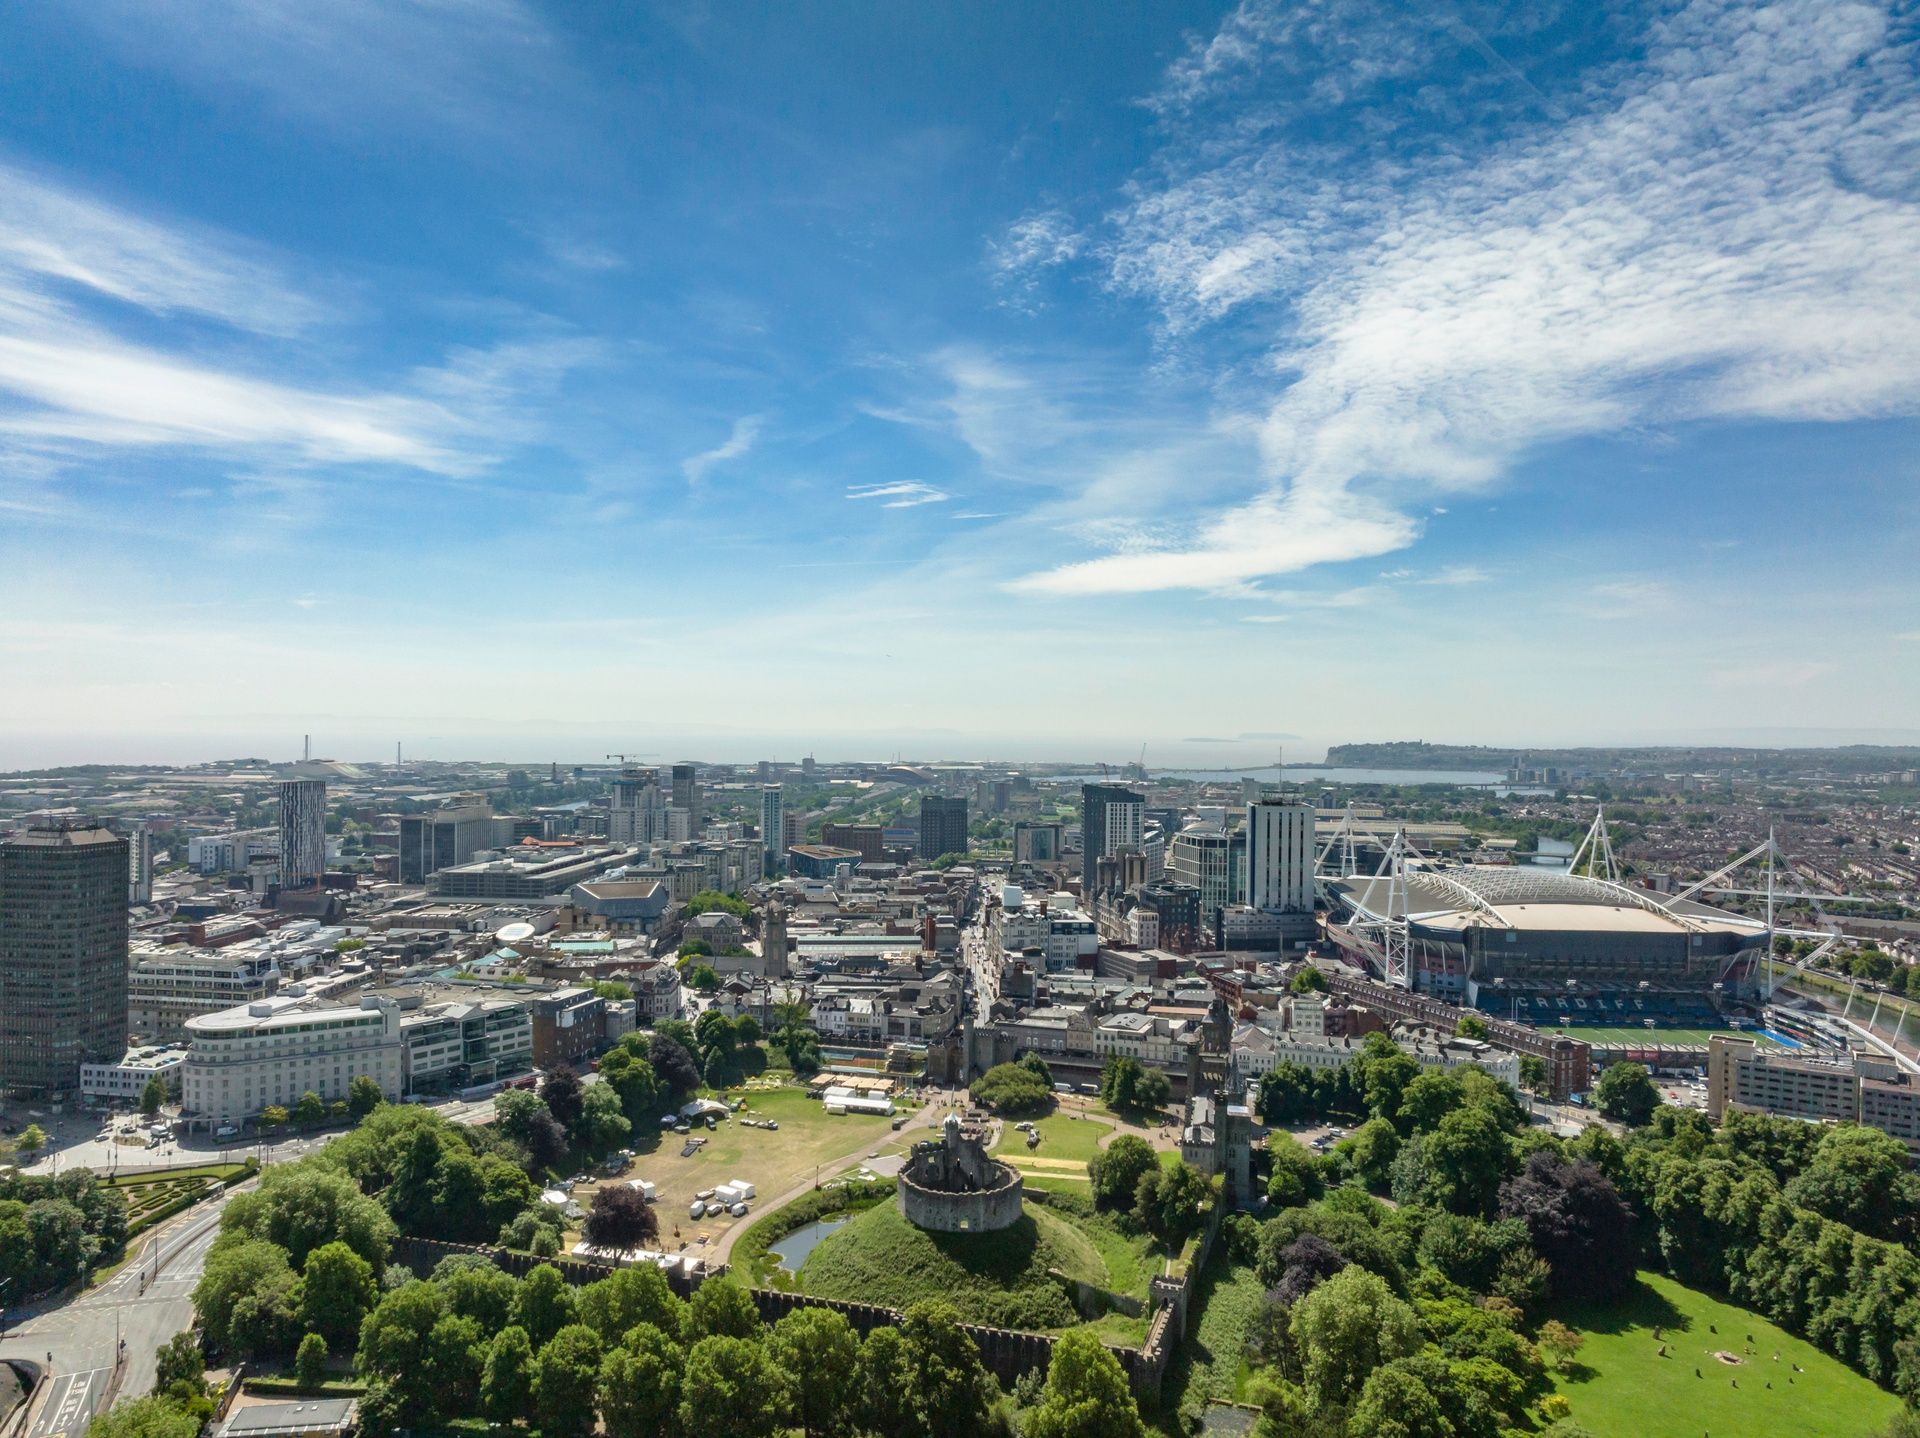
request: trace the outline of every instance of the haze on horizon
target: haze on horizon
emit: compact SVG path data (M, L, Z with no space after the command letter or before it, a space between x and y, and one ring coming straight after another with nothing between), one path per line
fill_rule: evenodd
M1821 744L1920 740L1920 68L1913 16L1891 3L1471 4L1432 14L1339 1L1155 6L711 8L673 6L22 0L7 15L0 132L0 766L297 755L302 732L333 757L587 758L633 745L708 758L985 755L1245 764L1340 742Z

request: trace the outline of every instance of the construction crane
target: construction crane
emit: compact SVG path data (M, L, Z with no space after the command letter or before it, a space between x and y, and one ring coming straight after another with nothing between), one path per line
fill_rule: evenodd
M605 759L612 760L617 759L624 765L631 761L650 756L649 754L637 753L632 754L622 753L610 753L605 755Z

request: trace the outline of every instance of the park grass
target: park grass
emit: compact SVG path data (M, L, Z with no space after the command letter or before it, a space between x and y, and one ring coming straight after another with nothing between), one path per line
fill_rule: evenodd
M1564 1028L1553 1026L1548 1031L1580 1039L1597 1048L1669 1048L1694 1047L1705 1049L1713 1036L1741 1035L1752 1038L1761 1049L1786 1049L1772 1039L1751 1029L1681 1027L1648 1029L1643 1026L1574 1025Z
M905 1308L923 1299L936 1298L952 1303L966 1321L1003 1327L1049 1329L1071 1326L1077 1321L1073 1305L1050 1269L1102 1287L1110 1286L1110 1274L1097 1244L1072 1223L1038 1205L1029 1206L1020 1221L1008 1229L985 1233L929 1233L914 1226L890 1203L866 1211L823 1240L801 1267L796 1287L816 1296Z
M1692 1438L1696 1435L1792 1435L1796 1438L1862 1438L1891 1419L1901 1402L1809 1344L1755 1315L1657 1274L1644 1271L1625 1300L1601 1307L1567 1305L1556 1315L1586 1339L1569 1373L1556 1377L1554 1387L1570 1401L1573 1419L1599 1438ZM1740 1366L1725 1365L1711 1355L1722 1349L1746 1358ZM1654 1325L1661 1327L1661 1341L1651 1337ZM1663 1340L1670 1356L1657 1356Z
M214 1182L226 1181L250 1171L250 1165L245 1163L213 1163L208 1164L183 1166L135 1173L117 1174L104 1180L108 1186L124 1189L131 1189L150 1184L165 1183L183 1179L203 1179Z
M696 1192L738 1178L756 1184L757 1204L771 1202L804 1182L831 1177L844 1156L862 1148L877 1149L895 1139L888 1117L877 1115L828 1115L823 1105L800 1088L734 1090L748 1101L744 1113L720 1122L711 1134L703 1126L695 1132L708 1141L693 1157L680 1157L684 1137L670 1132L641 1132L632 1142L638 1156L627 1173L603 1181L616 1184L643 1177L656 1183L663 1236L677 1229L680 1241L720 1235L739 1219L688 1221L687 1208ZM580 1186L572 1196L587 1210L600 1182ZM778 1120L778 1132L745 1126L741 1117Z
M1095 1154L1101 1139L1114 1126L1102 1120L1057 1112L1034 1122L1043 1140L1037 1149L1028 1150L1025 1133L1016 1130L1011 1122L1004 1125L999 1143L994 1150L995 1156L1007 1160L1042 1159L1076 1162L1083 1165Z

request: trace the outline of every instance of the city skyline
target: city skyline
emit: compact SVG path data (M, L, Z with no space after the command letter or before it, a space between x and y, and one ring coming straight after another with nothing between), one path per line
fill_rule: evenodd
M1906 741L1920 738L1920 484L1920 200L1900 138L1920 116L1912 24L1881 5L1552 6L1393 18L1342 3L988 12L959 7L744 13L533 6L72 6L36 0L8 18L16 64L0 80L0 766L292 754L305 731L335 758L588 755L631 742L728 761L770 752L1105 755L1194 766L1317 752L1342 739L1516 743ZM775 713L742 718L740 692L781 695Z

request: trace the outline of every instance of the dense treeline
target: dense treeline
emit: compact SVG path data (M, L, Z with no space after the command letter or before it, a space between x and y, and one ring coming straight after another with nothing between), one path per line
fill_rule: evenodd
M1328 1112L1367 1116L1354 1133L1320 1156L1280 1132L1271 1136L1268 1194L1284 1211L1263 1225L1243 1216L1227 1220L1229 1249L1255 1265L1268 1294L1252 1335L1268 1431L1359 1438L1477 1438L1562 1417L1545 1388L1542 1351L1565 1351L1568 1332L1540 1315L1551 1299L1611 1300L1632 1283L1635 1268L1652 1264L1759 1312L1912 1401L1920 1397L1920 1188L1903 1144L1876 1130L1737 1114L1716 1130L1701 1114L1662 1106L1638 1066L1622 1065L1602 1076L1609 1109L1634 1123L1624 1141L1596 1124L1568 1142L1529 1126L1511 1091L1477 1069L1427 1072L1376 1035L1344 1070L1268 1076L1260 1110L1275 1121Z
M14 1173L0 1178L0 1291L10 1304L60 1287L81 1278L95 1263L117 1251L127 1239L128 1206L122 1193L98 1180L90 1170L76 1169L55 1177L37 1177Z
M518 1280L479 1256L449 1258L423 1279L391 1262L397 1234L498 1236L519 1246L554 1247L558 1235L524 1168L533 1161L526 1135L551 1124L564 1134L589 1119L563 1080L551 1105L540 1095L498 1134L455 1126L418 1107L383 1106L320 1155L267 1172L258 1189L231 1201L194 1297L204 1341L224 1356L295 1360L296 1371L317 1381L328 1364L350 1356L367 1385L360 1426L370 1437L465 1419L529 1423L548 1438L585 1438L601 1423L611 1438L701 1438L803 1430L811 1438L1012 1435L1016 1417L1026 1435L1139 1434L1140 1422L1118 1361L1087 1334L1063 1339L1049 1381L1002 1394L950 1306L925 1303L862 1340L838 1312L809 1308L764 1325L749 1293L730 1279L709 1280L683 1301L653 1266L629 1268L577 1289L547 1264ZM178 1404L142 1405L143 1424L111 1438L177 1438ZM665 1086L646 1092L636 1079L635 1095L649 1105L664 1102ZM612 1080L586 1092L619 1092Z

